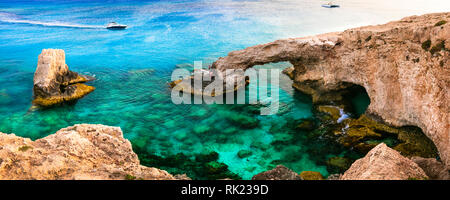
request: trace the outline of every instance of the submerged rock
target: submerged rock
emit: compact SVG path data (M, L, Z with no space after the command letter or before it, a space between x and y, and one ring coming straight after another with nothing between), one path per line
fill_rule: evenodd
M254 153L252 151L248 150L240 150L237 154L239 158L245 158L250 156Z
M317 111L320 112L328 114L331 118L332 121L333 119L333 122L337 122L337 121L341 116L341 112L339 107L330 105L320 105L318 106L317 107Z
M327 170L333 172L337 172L341 173L345 171L350 167L352 163L350 159L343 157L332 157L328 159L327 164Z
M286 167L282 165L279 165L274 168L274 169L257 174L252 177L252 180L301 180L299 175L293 171Z
M219 174L228 170L228 166L223 163L221 163L216 161L212 161L207 163L206 162L205 166L207 170L207 173L212 175L215 174Z
M196 156L195 160L199 162L206 162L215 161L219 159L219 154L217 152L213 151L212 152L199 155Z
M304 171L300 173L301 180L324 180L324 178L321 174L320 172L310 171Z
M304 120L296 126L297 129L305 131L309 131L314 130L315 126L314 121L310 120Z
M81 124L69 127L60 130L56 133L35 141L10 134L0 133L0 179L99 179L114 179L118 180L131 179L167 179L171 180L175 179L173 176L165 171L150 167L141 166L137 156L133 151L130 142L123 138L123 134L120 128L101 125Z
M249 129L255 128L258 127L259 123L259 120L256 118L252 116L248 116L243 114L229 114L226 119L231 123L242 128Z
M204 134L209 132L210 131L210 127L206 125L197 125L199 126L195 126L193 129L194 133L199 134Z
M353 163L349 169L345 172L341 178L341 180L397 180L420 179L418 180L428 179L428 177L424 171L415 163L409 159L404 157L398 152L388 147L383 143L381 143L374 148L363 158L359 159Z
M74 101L81 98L96 89L92 86L89 86L82 83L92 80L92 77L84 76L69 70L69 69L65 62L65 54L63 50L55 49L44 49L39 56L38 63L34 76L34 84L33 88L34 96L33 105L43 107L47 107L66 102Z
M187 93L194 95L209 97L214 97L223 95L231 92L235 92L241 88L245 87L249 83L248 79L242 78L235 81L231 87L227 87L227 78L223 79L217 75L213 71L202 69L194 69L193 75L183 79L179 79L171 82L170 81L169 86L173 89L171 90ZM201 87L195 87L195 81L198 81L198 83L201 83ZM208 80L202 77L209 77ZM232 83L229 80L228 83ZM220 89L221 90L215 90Z
M213 161L206 163L205 166L204 170L205 170L207 178L210 180L227 179L241 179L239 176L229 171L227 165L221 162Z
M358 119L348 118L342 121L342 123L337 123L333 120L330 122L326 116L320 119L329 127L327 133L336 139L336 141L345 147L352 148L360 152L365 154L377 145L381 143L384 143L398 151L404 156L411 157L411 156L430 157L432 158L437 156L437 149L431 140L424 135L420 128L414 127L394 127L379 121L363 113ZM320 112L331 113L338 114L338 108L333 106L318 106ZM334 116L333 119L338 118L338 116Z
M218 161L219 157L218 153L213 151L211 152L206 152L199 154L190 155L186 155L182 153L178 153L174 155L170 155L162 156L154 154L153 151L147 151L146 149L136 148L133 146L138 154L142 164L146 166L152 166L157 167L161 169L167 170L170 174L187 174L188 177L197 180L203 180L232 179L237 180L242 178L229 170L227 165L223 163Z

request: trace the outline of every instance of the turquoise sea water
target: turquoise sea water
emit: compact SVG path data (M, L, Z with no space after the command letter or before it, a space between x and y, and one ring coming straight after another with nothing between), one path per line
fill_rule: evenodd
M37 139L68 126L79 123L102 124L121 127L126 138L130 140L140 156L149 154L166 157L182 153L188 157L213 151L219 154L218 161L227 164L230 171L248 180L255 174L272 168L277 164L283 164L298 172L305 170L318 171L325 175L329 175L325 163L327 158L351 153L324 140L311 139L306 132L299 132L291 127L305 119L314 119L310 97L293 91L290 80L282 75L280 95L281 110L278 115L262 116L255 112L255 108L249 105L175 105L171 102L168 84L172 70L178 67L188 67L198 60L206 65L231 51L282 38L302 36L333 31L363 25L382 23L409 15L450 10L449 2L443 1L424 1L412 0L405 8L389 1L341 1L341 9L326 9L319 6L323 1L314 0L282 1L127 1L0 1L0 131ZM88 83L98 88L76 104L38 111L30 111L32 96L33 75L40 52L46 48L65 49L67 63L71 70L96 77L95 81ZM111 20L131 26L126 31L109 31L102 27ZM358 108L357 112L363 112L367 103L367 97L357 96L354 101ZM252 151L252 156L242 159L236 155L241 150ZM285 68L289 63L279 63L264 66ZM181 172L166 166L161 167L170 171Z

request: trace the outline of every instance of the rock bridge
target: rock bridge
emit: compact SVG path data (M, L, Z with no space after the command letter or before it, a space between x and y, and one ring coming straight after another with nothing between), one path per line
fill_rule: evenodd
M444 163L449 167L450 163L449 113L450 57L450 23L442 23L450 20L450 13L437 13L420 16L409 17L382 25L361 27L347 30L343 32L325 34L309 37L285 39L251 47L242 50L230 52L226 57L219 58L212 67L220 71L228 69L247 69L257 65L276 62L288 61L294 65L293 77L294 83L300 85L312 82L318 83L313 88L317 90L328 91L345 87L345 83L349 83L359 85L365 88L370 98L371 102L366 112L377 117L394 126L418 126L435 144Z

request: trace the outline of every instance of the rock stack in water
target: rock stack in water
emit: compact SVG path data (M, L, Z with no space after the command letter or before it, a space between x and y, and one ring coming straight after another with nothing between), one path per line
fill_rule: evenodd
M69 70L69 69L65 62L65 54L64 50L56 49L44 49L39 56L38 63L34 76L34 85L33 89L34 95L33 105L40 107L47 107L67 102L72 102L83 97L94 90L96 88L82 83L92 80L91 78Z

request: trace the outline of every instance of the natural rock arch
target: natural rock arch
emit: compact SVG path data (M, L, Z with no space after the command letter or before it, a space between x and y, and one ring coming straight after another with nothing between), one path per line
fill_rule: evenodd
M450 165L449 108L447 99L450 99L448 91L450 72L450 53L446 47L450 47L450 24L439 25L435 23L445 19L450 19L450 13L438 13L419 16L408 17L401 20L382 25L361 27L337 33L330 33L309 37L278 40L267 44L258 45L241 50L232 52L213 63L213 68L223 71L227 69L247 69L254 66L275 62L288 61L294 65L294 83L303 84L309 81L315 81L320 83L317 89L324 90L333 90L343 87L342 83L346 82L362 86L366 89L371 102L366 113L378 116L386 122L395 126L419 126L436 145L442 159L446 165ZM423 43L431 43L429 48L424 47Z

